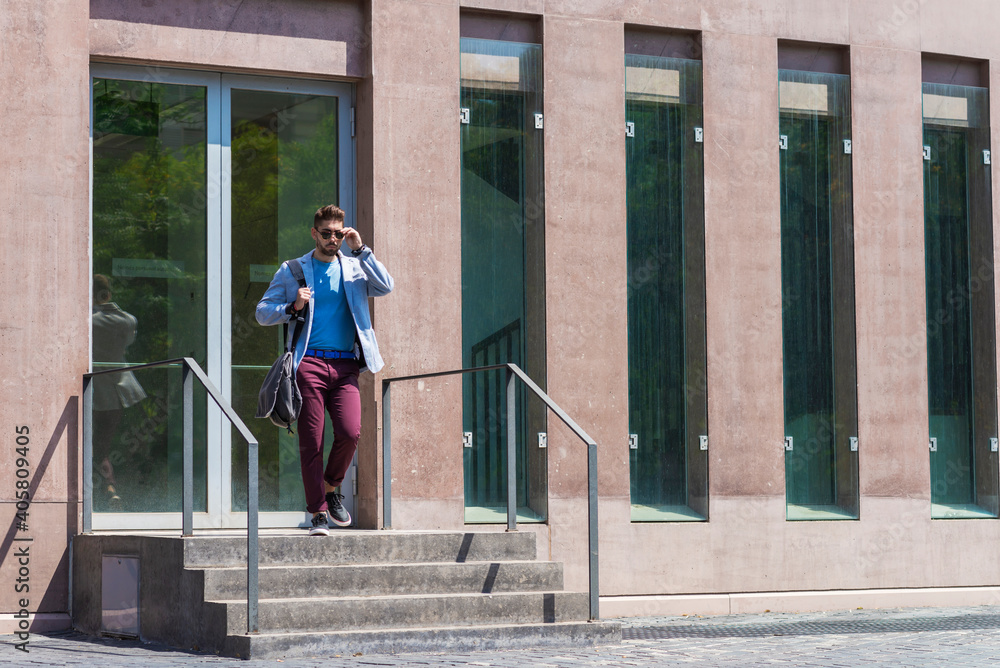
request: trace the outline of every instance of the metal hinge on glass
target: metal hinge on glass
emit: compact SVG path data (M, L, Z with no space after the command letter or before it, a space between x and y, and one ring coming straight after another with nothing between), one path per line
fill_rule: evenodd
M638 449L638 434L629 434L628 441L629 449L636 450Z
M996 452L1000 451L1000 441L998 441L998 438L990 438L990 448L991 452Z
M702 451L708 451L708 435L699 435L699 449Z
M849 437L850 452L857 452L859 443L858 437Z
M635 126L634 122L626 122L625 127L626 125L626 137L631 138L635 136Z
M785 451L793 451L793 436L786 436L784 440L784 447Z
M471 113L469 108L460 108L460 116L461 124L470 124L470 117Z
M694 141L697 143L703 143L704 138L703 129L702 127L694 127Z
M852 139L843 139L843 154L852 154Z
M983 158L983 165L991 165L991 150L982 150Z
M788 144L788 140L787 135L779 135L779 149L783 150L787 150Z
M463 432L463 446L466 448L472 448L472 436L473 436L472 432Z
M926 162L931 160L931 147L928 145L923 145L923 158Z
M535 129L543 129L543 113L534 113L534 125Z
M929 448L931 452L937 452L937 438L932 436L929 440Z
M537 436L538 438L538 448L543 449L547 448L547 432L539 432Z

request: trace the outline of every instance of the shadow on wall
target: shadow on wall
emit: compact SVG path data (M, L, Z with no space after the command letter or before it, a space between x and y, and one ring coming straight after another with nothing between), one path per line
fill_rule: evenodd
M32 578L30 598L33 612L66 612L68 607L69 538L79 533L77 506L79 495L78 481L79 447L78 397L74 396L69 398L53 432L48 440L39 459L37 447L30 447L29 454L30 470L29 499L33 499L51 463L59 443L65 434L66 443L67 497L69 501L66 505L66 535L62 546L54 536L45 545L44 550L61 550L60 559L53 577L40 597L36 588L43 578ZM36 538L42 535L43 526L33 522L30 503L23 520L15 514L0 544L0 565L16 559L15 538L26 536ZM34 546L36 542L20 542L16 544ZM32 436L30 443L39 443Z
M146 0L131 2L116 0L90 0L90 19L105 20L207 31L227 32L288 37L346 43L348 71L356 71L362 62L362 56L371 43L371 22L365 17L360 3L349 0L328 0L324 2L309 0L282 0L282 11L274 11L274 3L269 0L206 0L196 3L196 8L192 9L190 0Z

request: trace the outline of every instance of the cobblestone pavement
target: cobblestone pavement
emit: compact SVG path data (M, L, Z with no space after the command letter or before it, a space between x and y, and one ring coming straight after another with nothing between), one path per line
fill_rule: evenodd
M1000 607L863 610L801 614L771 614L694 617L623 618L623 644L593 648L561 648L461 653L337 656L242 661L177 650L136 641L89 637L77 633L31 634L27 653L16 650L12 636L0 636L0 666L98 666L102 668L168 668L186 666L234 666L245 668L280 665L289 668L368 668L378 666L451 666L555 668L585 666L729 667L744 666L872 667L877 666L986 666L1000 664Z

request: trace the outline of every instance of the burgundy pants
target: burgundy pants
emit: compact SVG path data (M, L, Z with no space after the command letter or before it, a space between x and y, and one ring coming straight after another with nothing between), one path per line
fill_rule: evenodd
M302 398L302 405L297 423L301 469L308 511L314 513L327 510L324 481L333 486L339 486L347 473L356 450L360 432L361 410L358 383L359 368L357 360L343 359L324 359L304 357L297 368L296 379ZM334 432L332 449L325 467L323 461L325 410L330 414Z

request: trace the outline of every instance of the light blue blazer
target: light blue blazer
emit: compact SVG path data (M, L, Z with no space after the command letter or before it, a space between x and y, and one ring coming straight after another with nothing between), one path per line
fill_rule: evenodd
M385 268L375 257L370 248L366 248L357 258L339 252L336 260L340 262L347 301L352 314L357 334L356 352L362 353L359 357L362 371L378 372L384 366L372 327L367 298L385 295L392 291L394 284L392 278ZM292 317L284 311L287 305L295 300L299 286L288 267L288 262L300 262L307 286L314 290L314 284L311 257L313 250L297 259L282 263L256 308L256 319L263 326L288 323ZM308 347L315 301L311 299L307 319L294 351L294 364L297 369ZM290 340L292 333L292 325L288 335ZM357 343L362 350L357 350Z

